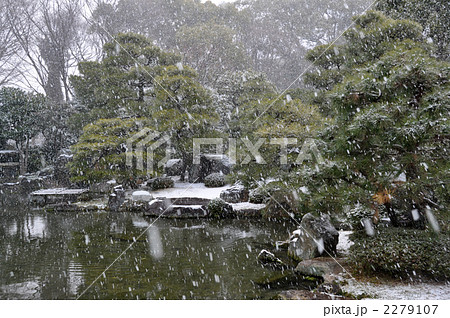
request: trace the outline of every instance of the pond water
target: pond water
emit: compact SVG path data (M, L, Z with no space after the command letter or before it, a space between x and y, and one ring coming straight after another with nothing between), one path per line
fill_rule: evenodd
M254 282L275 274L272 270L264 268L257 262L257 254L272 242L285 239L296 226L288 221L277 223L266 220L183 220L146 218L135 214L98 212L92 213L46 213L40 210L32 210L26 207L0 208L0 299L76 299L80 294L82 299L268 299L277 294L275 290L262 287ZM103 274L104 270L134 242L136 242ZM142 234L152 222L156 222L149 230Z

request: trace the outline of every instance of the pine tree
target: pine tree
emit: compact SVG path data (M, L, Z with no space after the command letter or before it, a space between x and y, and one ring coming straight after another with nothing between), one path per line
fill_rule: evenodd
M215 127L218 117L212 106L210 92L197 82L197 73L191 68L181 64L180 56L165 52L152 44L150 40L142 36L133 34L119 34L114 41L105 44L105 58L100 62L80 62L80 75L71 77L79 103L89 111L78 116L83 117L82 124L93 124L86 126L78 144L74 146L76 162L72 172L91 170L89 178L84 172L79 180L98 180L111 177L105 170L109 162L120 171L125 165L122 141L116 134L114 129L119 128L123 125L127 127L133 123L133 119L138 122L146 120L146 127L169 136L176 156L183 159L187 171L192 163L192 148L193 138L213 137L216 132ZM100 136L115 144L106 144L106 149L99 149L86 145L86 140L90 140L96 135L91 132L101 132L102 127L106 130ZM102 165L98 163L90 168L82 161L87 158L103 156L103 152L114 153L113 157L109 156ZM98 141L94 138L93 143L102 143L103 139ZM131 137L130 132L138 132L132 129L126 136ZM110 119L110 122L103 119Z
M448 207L449 201L448 183L449 177L448 149L450 144L449 135L449 79L450 65L431 56L432 51L422 39L420 26L410 21L388 19L379 12L370 12L356 20L356 27L346 34L347 43L337 49L345 53L341 82L335 82L325 93L324 103L335 113L334 123L321 133L327 144L327 155L330 161L317 172L306 167L303 172L303 178L311 189L311 205L330 211L346 204L359 203L370 207L376 200L381 201L395 225L399 225L402 221L396 214L407 214L410 220L422 220L427 205ZM384 201L378 199L386 193Z

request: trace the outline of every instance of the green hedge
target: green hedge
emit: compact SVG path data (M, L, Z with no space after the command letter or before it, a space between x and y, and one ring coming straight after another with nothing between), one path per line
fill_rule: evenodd
M207 206L208 213L210 217L217 218L224 218L231 217L234 215L232 206L223 200L219 198L214 198L216 199L211 200Z
M204 183L206 187L221 187L225 185L225 177L223 174L219 173L212 173L205 178Z
M444 233L438 234L427 231L399 228L378 228L376 235L371 237L362 232L355 232L350 238L356 243L351 247L349 258L355 269L367 273L373 273L382 272L397 277L413 277L419 275L427 276L438 280L450 278L450 260L449 256L450 246L450 237L449 233Z

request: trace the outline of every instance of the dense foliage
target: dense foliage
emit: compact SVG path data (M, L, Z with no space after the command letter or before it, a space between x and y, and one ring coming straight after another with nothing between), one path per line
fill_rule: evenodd
M446 0L382 0L377 3L377 9L384 12L387 15L396 19L409 19L418 22L423 26L425 34L429 39L435 43L438 49L438 56L448 60L450 57L450 11L449 2Z
M214 134L214 124L219 118L211 107L210 92L196 81L196 73L190 68L181 64L179 56L162 50L145 37L134 34L120 34L113 40L105 44L105 57L99 62L80 62L80 75L71 78L78 101L85 110L72 117L72 122L82 126L91 123L95 124L86 126L78 144L73 147L75 154L74 163L77 181L110 178L113 172L125 169L125 151L124 142L138 132L139 123L143 118L147 124L140 126L140 130L146 127L155 132L164 132L171 139L173 150L183 161L187 169L192 162L192 138L209 137ZM117 168L106 172L98 171L93 175L82 169L90 165L84 162L87 157L100 157L105 163L93 170L102 170L111 165ZM94 141L104 143L110 153L112 146L114 155L105 158L98 146L91 149L96 154L88 154L85 145ZM116 123L113 130L102 129L103 123ZM104 122L105 118L118 118L122 118ZM116 132L115 127L122 131L119 137ZM126 133L121 130L130 128L135 127ZM115 144L110 145L106 140ZM98 123L100 127L97 132ZM107 158L112 159L111 163Z
M318 60L318 71L309 77L309 83L325 90L319 104L321 108L333 116L334 122L320 133L326 146L322 150L328 159L318 170L305 167L300 175L310 190L310 202L312 206L326 212L332 212L347 205L359 203L369 207L376 203L384 207L395 225L402 223L396 212L407 213L411 222L411 211L418 210L422 221L425 207L431 205L448 211L449 197L447 184L449 179L448 171L449 127L448 119L449 109L449 64L438 60L432 56L433 48L423 40L421 27L413 22L405 20L392 20L377 12L371 12L355 19L356 27L345 34L347 42L329 50L330 59ZM317 54L313 51L311 57Z
M409 276L411 279L418 278L420 275L429 277L437 280L449 278L450 259L448 257L448 250L450 246L450 238L447 232L439 235L423 231L405 229L379 228L376 236L371 237L362 232L358 232L352 235L352 239L355 243L351 248L350 261L355 266L355 270L365 272L363 273L378 274L383 273L400 277L405 278Z
M22 174L27 172L28 164L28 154L31 139L46 128L45 122L43 122L41 114L45 107L45 97L40 94L29 93L17 88L5 87L0 89L0 147L9 140L15 141L16 148L20 153L20 171Z
M119 182L130 185L135 181L138 176L142 176L143 172L131 168L126 166L126 140L143 128L146 123L145 119L127 119L113 118L111 119L101 119L91 124L86 125L83 129L83 133L79 139L78 143L72 147L74 154L73 160L70 164L70 169L74 182L87 183L89 184L97 182L115 179ZM145 159L146 153L138 154L134 151L133 155L140 155Z

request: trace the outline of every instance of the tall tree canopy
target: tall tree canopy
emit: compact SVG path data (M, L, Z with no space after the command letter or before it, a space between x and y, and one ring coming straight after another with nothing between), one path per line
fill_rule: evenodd
M382 11L387 15L396 19L409 19L420 23L424 29L424 34L432 40L438 47L438 54L441 58L448 59L450 58L450 3L446 0L382 0L377 2L377 9Z
M450 65L433 57L433 50L422 36L422 28L416 23L406 20L393 20L378 12L372 11L355 19L355 27L346 33L347 43L331 48L324 59L318 61L320 69L310 81L318 87L324 87L322 83L327 83L323 104L335 114L334 124L324 131L322 135L328 146L326 153L330 161L318 171L305 168L302 179L310 186L313 205L328 212L351 201L369 206L375 201L384 205L395 225L402 223L396 213L408 214L412 221L422 218L427 205L435 207L440 206L448 211L449 201L448 183L449 175L448 149L450 144L449 131L449 80ZM311 51L310 56L314 56L319 48Z
M85 127L80 142L74 146L77 171L88 167L81 162L91 150L96 157L100 150L95 147L83 147L84 142L96 139L95 133L105 126L106 134L111 133L111 139L117 131L121 132L128 127L133 126L127 133L127 138L132 136L130 132L136 132L132 123L134 117L136 122L146 121L145 127L169 135L175 155L183 158L186 171L192 163L192 138L209 137L213 136L218 118L212 106L210 92L196 81L196 72L181 63L181 56L166 52L156 46L146 37L129 33L116 36L114 40L104 45L104 58L99 62L80 62L80 75L71 77L78 102L85 109L71 120ZM120 149L124 152L126 148L116 143L112 146L107 146L107 152L115 154L101 159L114 158L114 165L120 167L124 165L117 162L125 158L123 154L119 155ZM85 180L89 175L97 179L103 175L94 170L91 174L83 173L81 179Z

